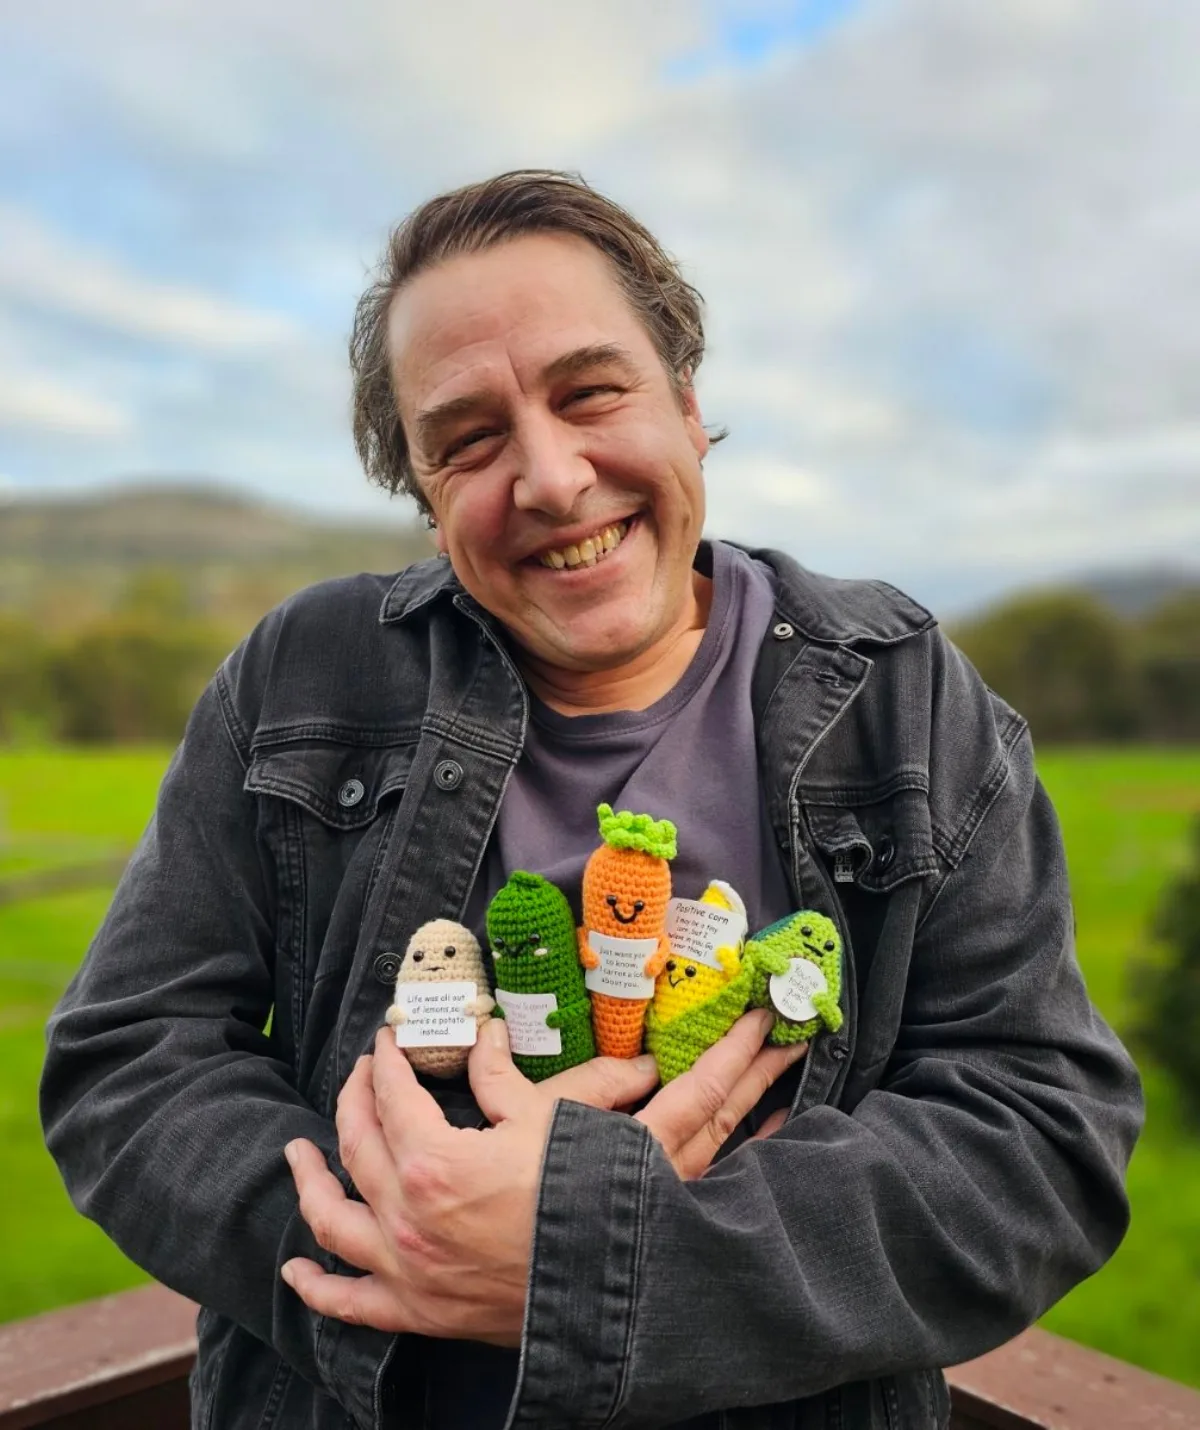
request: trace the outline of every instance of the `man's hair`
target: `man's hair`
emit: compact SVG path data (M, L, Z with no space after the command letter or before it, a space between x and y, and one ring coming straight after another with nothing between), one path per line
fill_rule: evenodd
M704 354L703 299L651 233L627 211L590 187L580 175L548 170L516 170L435 197L418 208L392 232L375 278L358 303L349 347L353 381L353 432L356 449L369 479L390 491L408 493L427 509L413 473L392 384L388 348L388 317L393 297L417 274L452 256L481 251L526 234L552 232L576 235L605 253L629 302L645 327L678 394L689 384Z

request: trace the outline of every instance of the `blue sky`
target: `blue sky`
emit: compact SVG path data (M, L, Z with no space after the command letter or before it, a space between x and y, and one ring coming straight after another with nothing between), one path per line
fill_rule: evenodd
M354 303L390 225L428 194L488 172L524 164L575 168L648 221L708 298L710 348L698 383L705 414L733 432L709 460L710 529L747 541L782 544L818 568L894 579L935 604L962 605L994 590L1104 566L1196 564L1200 550L1200 283L1200 181L1193 150L1200 123L1200 9L1163 0L1097 6L1084 0L811 0L585 5L464 0L454 7L348 0L334 12L312 0L53 1L0 9L0 494L14 498L132 479L210 479L335 517L407 519L405 510L365 485L348 439L345 343Z

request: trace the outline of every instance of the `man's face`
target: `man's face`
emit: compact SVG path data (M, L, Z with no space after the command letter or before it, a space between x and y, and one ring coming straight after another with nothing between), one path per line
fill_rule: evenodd
M394 299L388 322L393 382L416 476L438 523L438 538L464 587L538 660L572 671L615 670L687 625L693 611L692 563L705 516L701 461L709 445L690 387L681 399L602 253L573 235L528 235L488 250L447 260L413 279Z

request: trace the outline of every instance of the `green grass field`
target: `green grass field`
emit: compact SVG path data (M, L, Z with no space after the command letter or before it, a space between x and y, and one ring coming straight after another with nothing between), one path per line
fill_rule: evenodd
M35 1108L44 1021L102 916L111 890L98 888L0 907L0 1142L8 1194L0 1204L0 1321L136 1284L144 1279L96 1229L73 1212L41 1142ZM1041 758L1041 770L1063 820L1076 898L1080 957L1096 1004L1119 1029L1128 1022L1125 965L1140 947L1159 888L1185 855L1188 820L1200 810L1200 751L1055 751ZM1200 1137L1186 1128L1172 1087L1152 1069L1147 1072L1148 1127L1130 1170L1133 1228L1111 1263L1052 1310L1044 1322L1049 1328L1171 1377L1200 1386ZM87 860L131 848L146 821L167 754L156 750L107 752L61 750L0 753L0 874Z

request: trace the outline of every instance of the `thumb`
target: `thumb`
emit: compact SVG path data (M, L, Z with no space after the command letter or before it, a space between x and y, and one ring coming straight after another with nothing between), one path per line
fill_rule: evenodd
M554 1075L540 1084L539 1091L548 1091L554 1098L564 1098L599 1108L612 1109L625 1107L648 1095L658 1085L659 1076L654 1056L647 1054L630 1059L601 1056Z
M489 1123L494 1125L517 1116L539 1100L536 1086L519 1071L511 1057L507 1027L504 1020L491 1018L482 1025L468 1059L468 1079L476 1100Z

